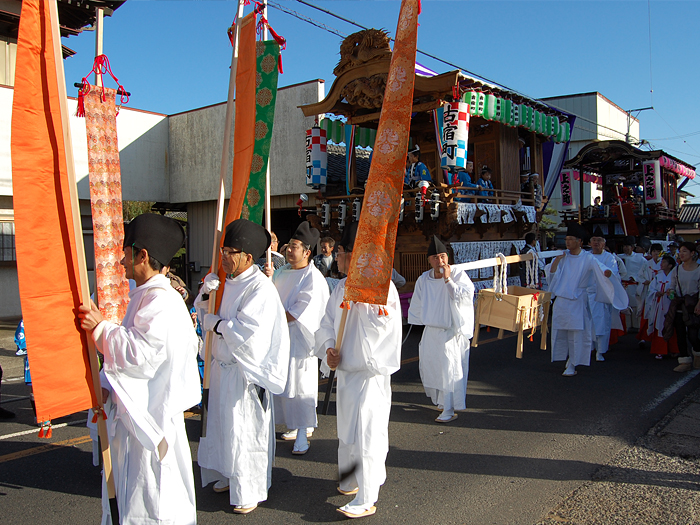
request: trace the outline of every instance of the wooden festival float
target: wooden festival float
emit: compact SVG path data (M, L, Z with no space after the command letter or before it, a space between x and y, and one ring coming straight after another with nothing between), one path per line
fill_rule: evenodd
M695 167L660 150L644 151L622 141L601 141L588 144L573 158L566 162L560 176L562 191L562 218L566 223L579 222L590 223L591 229L600 226L613 250L627 235L657 239L666 239L666 235L675 228L680 210L678 194L687 181L695 178ZM600 205L584 206L581 189L584 182L595 182L603 188L603 196Z
M478 291L490 287L500 259L493 259L499 253L508 255L508 265L533 256L517 256L523 245L526 232L536 232L541 210L536 210L533 191L521 191L521 174L543 173L542 143L552 140L562 142L569 140L571 130L565 114L541 102L463 74L458 70L437 74L419 66L416 70L409 149L419 146L422 161L430 171L432 181L426 189L404 189L394 262L394 267L408 281L399 293L409 296L418 277L429 268L426 257L429 241L434 234L451 244L455 263L478 262L468 272ZM358 220L364 201L363 177L357 166L368 165L367 148L373 148L392 53L387 32L369 28L347 37L340 46L340 60L334 71L336 77L325 99L317 103L301 106L304 116L317 116L317 125L307 131L307 185L317 191L317 217L309 216L316 226L338 240L347 223ZM501 295L497 296L498 308L477 309L479 323L504 329L520 331L519 354L522 349L522 330L538 326L544 316L527 313L549 303L543 292L533 301L533 289L519 288L516 266L507 282L509 295L522 297L508 306L511 323L498 322L495 317L504 315ZM458 194L461 186L450 184L454 173L468 158L475 163L471 182L476 182L483 166L491 167L494 189L489 196ZM345 180L335 183L327 178L329 149L336 148L333 144L345 143Z

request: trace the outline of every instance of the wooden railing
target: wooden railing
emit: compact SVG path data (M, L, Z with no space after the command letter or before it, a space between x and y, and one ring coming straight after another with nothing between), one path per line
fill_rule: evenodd
M458 190L473 191L478 191L473 188L469 188L458 186L448 186L444 184L429 187L425 198L429 201L431 192L437 189L441 194L441 202L446 202L456 199L460 202L499 204L508 204L512 205L516 204L518 200L522 201L523 205L534 206L534 199L532 193L498 189L482 190L492 192L493 196L467 195L458 193ZM356 193L345 195L328 196L318 199L318 201L326 200L333 201L346 200L350 202L356 198L362 199L364 195L362 188L355 188ZM413 199L420 189L414 189L405 189L402 194L406 200Z
M661 205L646 205L643 203L636 203L633 212L635 217L645 217L653 219L671 221L677 220L677 211ZM619 206L614 204L612 205L590 206L584 208L581 218L585 221L590 220L594 221L598 220L602 221L617 218L619 214ZM563 221L579 221L579 210L572 210L570 211L560 211L559 213Z

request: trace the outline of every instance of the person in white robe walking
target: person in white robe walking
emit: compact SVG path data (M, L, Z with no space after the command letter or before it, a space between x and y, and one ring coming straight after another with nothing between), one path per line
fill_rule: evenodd
M448 265L448 252L446 246L434 235L428 249L428 261L432 269L423 273L416 282L408 313L408 324L425 326L419 347L419 361L421 378L426 394L435 405L442 406L442 413L434 420L439 423L447 423L458 418L455 410L466 410L466 394L469 365L469 348L474 329L474 286L466 272L459 269L459 265L452 266Z
M213 332L212 356L206 437L200 439L198 455L203 487L214 481L214 492L230 491L229 499L235 513L246 514L255 509L259 503L266 500L271 481L275 450L275 442L272 395L283 393L286 384L290 355L289 332L283 306L273 284L254 263L270 245L270 235L262 226L240 218L227 225L221 255L221 264L227 276L223 289L223 296L218 314L207 314L210 291L220 288L215 272L206 276L195 305L201 318L203 330Z
M373 305L362 303L350 303L340 349L335 347L343 311L341 307L344 299L346 279L342 279L334 289L316 337L317 354L322 360L321 370L326 375L332 367L336 369L337 385L337 429L339 441L338 466L341 480L337 490L343 495L356 495L350 503L336 510L350 519L374 515L380 487L386 480L385 462L389 447L388 427L391 404L390 376L400 369L402 328L400 300L395 286L391 282L386 306ZM344 239L339 243L336 259L340 271L347 274L352 255L356 222L346 227Z
M604 354L608 352L613 318L617 311L608 303L599 302L595 300L597 283L593 281L587 290L590 309L593 323L593 345L596 351L596 361L605 361ZM619 272L616 260L611 253L605 250L606 241L603 233L600 227L596 227L590 240L591 250L591 254L595 259L603 271L610 270L614 274L609 278L619 280Z
M582 250L583 240L587 235L582 226L576 224L569 227L565 240L567 250L546 267L547 280L550 284L549 290L555 298L552 315L552 362L566 360L566 367L562 375L569 377L576 375L575 367L579 365L590 365L593 329L587 291L593 278L595 281L596 290L595 301L609 303L620 310L627 307L626 295L620 286L618 290L609 278L613 275L611 270L602 271L599 265L591 254Z
M281 436L283 440L295 440L291 454L304 455L309 449L308 437L317 426L317 416L316 411L318 392L318 359L315 354L315 333L318 329L330 295L327 283L322 274L310 260L313 246L317 244L320 237L318 230L310 227L308 222L303 222L296 230L288 244L286 255L288 263L274 272L272 279L285 309L290 339L290 357L287 383L283 393L274 396L274 404L276 424L286 424L289 430Z
M94 303L80 307L81 326L90 333L104 356L104 366L101 374L102 390L109 435L117 503L121 524L196 524L196 509L192 461L184 420L184 411L200 402L201 397L197 360L197 338L189 314L180 294L172 288L169 279L159 273L182 246L185 238L183 229L176 221L157 214L145 214L135 218L125 228L123 264L127 279L134 279L137 287L129 293L130 301L121 325L105 321ZM106 486L103 479L103 525L112 524Z
M642 299L639 295L642 290L640 284L644 279L642 272L643 267L646 263L646 259L642 254L635 251L635 246L634 237L629 236L623 242L623 254L620 255L626 267L627 273L627 279L624 286L627 293L630 312L628 316L627 325L628 332L633 332L639 329L642 312Z

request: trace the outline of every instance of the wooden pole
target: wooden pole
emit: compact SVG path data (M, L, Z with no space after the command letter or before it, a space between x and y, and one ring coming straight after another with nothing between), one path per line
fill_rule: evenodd
M238 47L240 31L240 21L243 17L244 5L244 0L239 0L235 27L227 104L226 112L220 176L219 190L216 213L216 220L213 243L211 265L210 270L214 273L218 271L220 241L223 229L225 192L225 178L228 173L229 156L231 129L233 121L235 84L238 56ZM205 335L205 347L201 425L201 437L206 437L206 433L212 352L212 332L207 331ZM216 303L216 291L210 293L208 313L215 313ZM220 293L223 293L224 282L220 284Z
M69 114L67 107L67 99L57 4L55 0L50 3L50 11L53 48L58 89L59 108L61 116L68 184L72 211L76 256L80 278L81 294L84 305L90 300L90 294L78 195L75 172ZM105 420L101 417L103 409L101 386L99 374L99 362L94 342L90 335L86 335L93 388L97 404L100 410L97 421L99 440L102 455L104 478L106 482L111 516L113 525L119 525L119 518L108 433Z
M270 167L270 156L268 155L265 184L265 228L272 234L271 223L271 190ZM263 16L269 20L268 17L267 0L263 0ZM268 40L268 30L267 25L263 24L263 41ZM271 264L271 247L268 247L266 254L266 263Z
M490 258L471 262L455 264L453 266L465 271L501 265L501 258ZM517 262L533 260L534 256L532 252L528 252L528 254L505 256L505 264L511 264ZM563 251L559 250L538 252L536 256L540 259L552 258L563 254Z
M619 192L619 188L617 184L615 184L616 193L617 195L618 203L620 210L620 215L624 232L624 235L626 236L628 235L627 230L626 223L624 215L624 212Z
M335 369L331 369L328 379L327 387L322 412L323 415L327 415L335 376ZM336 338L335 348L340 356L340 354L348 310L347 308L343 310L339 327L338 334Z
M103 25L104 9L97 6L96 11L95 34L95 57L99 56L103 54ZM95 72L95 85L102 88L102 74L99 72Z

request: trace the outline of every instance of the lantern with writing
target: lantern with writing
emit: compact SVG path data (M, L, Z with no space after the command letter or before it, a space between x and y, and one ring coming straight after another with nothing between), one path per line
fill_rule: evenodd
M468 104L463 102L446 102L441 109L442 111L442 119L441 136L442 148L441 167L446 169L457 168L465 168L467 160L467 145L470 117Z
M306 131L306 185L318 189L327 184L327 170L326 131L320 128L317 122L312 128Z
M643 161L643 183L645 199L645 204L657 204L662 202L661 197L661 172L659 160Z
M573 210L577 208L577 206L574 194L573 179L573 170L567 169L561 171L560 179L562 202L562 210Z

